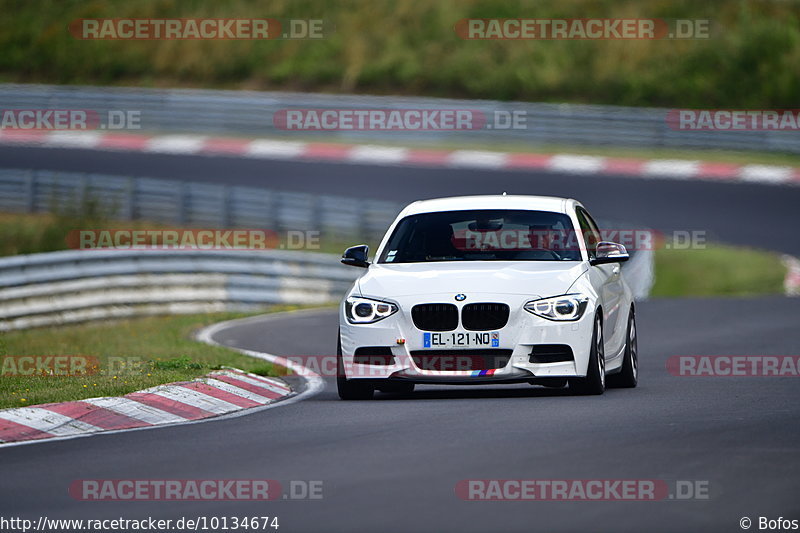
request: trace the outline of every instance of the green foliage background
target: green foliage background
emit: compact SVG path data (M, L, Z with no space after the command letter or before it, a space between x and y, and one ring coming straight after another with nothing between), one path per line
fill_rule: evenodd
M686 107L796 107L800 86L800 4L793 0L618 0L545 0L530 2L503 0L400 0L396 1L222 0L216 2L196 0L0 0L0 81L143 86L170 86L422 95L519 100ZM82 18L136 18L320 18L335 29L325 40L221 41L84 41L73 38L67 29L70 22ZM712 35L710 39L634 41L464 41L452 29L458 20L471 17L546 18L684 18L712 20Z

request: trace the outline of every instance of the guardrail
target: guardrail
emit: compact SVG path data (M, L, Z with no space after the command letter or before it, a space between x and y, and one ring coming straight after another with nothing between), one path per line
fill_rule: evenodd
M103 250L95 248L0 258L0 331L98 319L153 314L258 309L271 304L322 304L338 301L360 271L340 265L335 255L283 250L248 251L226 250ZM320 230L320 238L336 237L345 241L378 240L402 207L397 203L273 191L263 189L130 177L39 171L0 170L0 210L48 211L55 205L79 205L82 199L91 198L106 208L113 207L116 218L167 222L189 226L267 228L274 230ZM646 299L653 281L653 259L651 250L634 251L623 269L637 299Z
M330 95L302 93L126 88L0 84L0 101L5 109L85 109L104 114L111 110L139 111L141 128L145 130L181 133L192 132L238 134L277 137L312 137L353 141L409 140L417 142L471 140L491 145L516 141L532 145L637 146L655 148L680 148L749 150L800 153L800 137L791 131L687 131L669 129L666 120L668 109L513 102L350 95ZM491 122L496 113L524 112L527 125L524 129L493 128L470 131L381 131L293 132L276 128L272 117L281 109L319 109L405 109L469 109L483 112Z
M271 304L324 304L338 301L357 276L356 269L338 264L338 258L331 255L306 252L277 251L127 250L73 250L48 253L16 256L0 259L0 331L97 319L156 314L259 309Z
M72 250L49 253L15 256L0 259L0 331L101 319L146 315L259 309L272 304L325 304L339 301L353 281L363 271L338 264L337 256L307 252L271 251L120 250ZM637 299L646 298L652 284L652 252L640 251L625 266L624 271Z
M343 197L279 191L260 188L123 176L33 170L0 169L0 210L19 212L48 212L60 207L77 206L88 199L98 203L109 217L126 220L144 220L181 226L231 228L266 229L278 232L290 230L305 231L320 231L321 238L329 237L371 241L379 239L402 208L399 203L377 200L363 200Z

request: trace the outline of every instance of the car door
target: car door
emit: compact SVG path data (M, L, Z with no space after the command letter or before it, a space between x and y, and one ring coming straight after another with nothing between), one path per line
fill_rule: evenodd
M620 352L620 344L625 338L619 334L620 306L624 293L621 281L620 268L620 263L607 264L590 266L590 280L599 293L603 310L604 341L606 358L612 358ZM580 206L576 210L577 217L590 259L594 259L597 244L601 239L599 228L587 211Z

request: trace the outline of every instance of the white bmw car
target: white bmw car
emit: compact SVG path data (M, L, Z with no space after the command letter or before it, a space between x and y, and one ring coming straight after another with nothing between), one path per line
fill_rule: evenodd
M417 383L452 384L527 383L568 388L580 394L602 394L608 386L636 387L638 374L637 337L633 297L619 266L630 257L622 244L601 241L598 226L577 200L549 197L503 195L459 197L419 201L407 206L392 223L370 264L366 245L346 249L341 262L366 270L354 284L340 307L337 385L341 399L372 399L375 390L409 394Z

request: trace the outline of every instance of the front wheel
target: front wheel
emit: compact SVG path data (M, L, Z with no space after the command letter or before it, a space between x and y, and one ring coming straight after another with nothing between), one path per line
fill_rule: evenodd
M627 330L627 336L624 357L621 371L617 374L609 377L609 386L621 388L633 388L637 386L638 380L638 350L637 333L634 310L635 309L631 308Z
M601 395L605 390L605 363L604 346L602 322L599 313L595 319L592 337L592 341L586 376L581 378L569 378L569 388L577 394L586 395Z
M374 392L374 388L370 382L363 380L348 380L345 375L342 356L341 339L337 336L337 388L340 399L345 400L369 400L373 398Z

